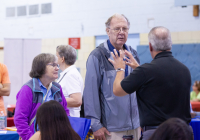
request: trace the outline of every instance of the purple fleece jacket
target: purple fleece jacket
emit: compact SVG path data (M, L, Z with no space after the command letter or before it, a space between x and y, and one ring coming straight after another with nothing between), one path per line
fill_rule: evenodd
M35 121L33 122L31 126L29 126L29 124L31 120L36 114L38 107L42 104L38 102L38 98L40 97L37 97L37 101L34 99L35 95L36 94L33 94L34 89L36 89L34 83L33 89L30 88L30 86L26 85L23 86L16 96L17 100L15 111L14 122L17 129L17 133L21 136L23 140L27 140L35 133L34 126ZM62 99L62 101L59 97L59 101L66 111L66 112L69 117L69 111L67 107L67 103L62 91L62 90L61 86L59 91L59 88L54 94L54 95L60 91L60 96ZM53 88L53 86L57 88L56 86L52 85ZM33 78L33 83L35 78ZM55 101L55 96L54 99Z

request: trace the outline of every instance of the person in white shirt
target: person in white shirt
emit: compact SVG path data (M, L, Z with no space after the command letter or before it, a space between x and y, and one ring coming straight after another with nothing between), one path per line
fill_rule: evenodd
M60 66L60 68L62 71L58 80L57 81L61 86L65 97L67 102L67 108L68 108L70 112L70 116L75 117L80 117L80 107L82 103L83 85L83 80L79 72L74 64L76 60L77 54L76 50L71 46L69 45L61 45L57 47L56 51L56 55L58 58L57 62Z

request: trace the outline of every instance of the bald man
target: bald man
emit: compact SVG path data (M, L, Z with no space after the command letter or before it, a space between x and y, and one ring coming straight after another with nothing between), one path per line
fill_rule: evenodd
M113 93L117 96L124 96L133 93L135 90L138 103L139 112L140 120L140 125L143 129L143 133L142 140L148 140L160 124L166 120L173 117L177 117L183 119L189 125L191 119L190 112L190 96L191 76L189 71L187 67L173 57L171 51L172 44L171 37L170 33L168 29L164 27L154 27L150 32L148 36L149 40L149 48L151 55L153 59L151 63L146 63L140 66L137 62L131 55L128 51L119 50L120 56L115 52L110 54L113 56L114 60L108 59L114 65L115 69L124 69L126 64L127 65L131 66L134 70L130 75L124 78L124 71L117 72L115 80L113 86ZM128 56L127 61L123 61L124 55Z

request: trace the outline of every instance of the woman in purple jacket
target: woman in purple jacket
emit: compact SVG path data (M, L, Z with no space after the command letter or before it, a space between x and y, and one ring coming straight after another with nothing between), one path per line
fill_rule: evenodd
M54 55L47 53L42 53L34 58L32 65L32 69L30 73L29 74L32 79L30 80L24 85L22 87L16 96L17 100L14 119L15 124L19 135L22 139L23 140L27 140L38 130L34 130L35 118L38 107L44 102L51 101L49 100L54 100L58 102L62 105L66 112L69 117L69 111L67 108L67 103L63 94L61 87L58 83L52 81L54 81L58 78L58 74L59 66L56 62L56 59Z

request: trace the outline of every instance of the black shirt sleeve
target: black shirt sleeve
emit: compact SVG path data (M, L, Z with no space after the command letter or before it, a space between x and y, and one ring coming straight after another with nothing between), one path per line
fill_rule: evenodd
M124 91L129 94L130 94L137 90L142 86L145 81L145 75L141 67L138 67L130 73L130 75L125 78L121 81L121 86Z

